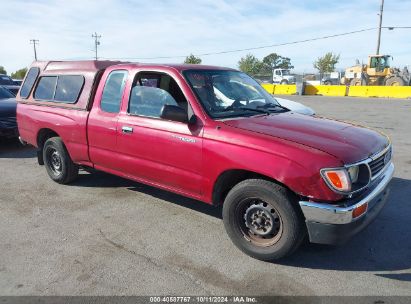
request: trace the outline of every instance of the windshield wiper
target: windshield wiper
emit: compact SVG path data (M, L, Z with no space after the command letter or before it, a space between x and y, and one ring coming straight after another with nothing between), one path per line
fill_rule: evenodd
M245 110L252 111L268 115L270 115L270 112L267 110L260 109L256 108L242 107L227 107L227 108L223 110L223 112L232 111L241 110Z
M289 109L285 107L278 104L271 103L267 103L267 104L259 106L257 106L257 109L265 109L280 108L287 111L291 111Z

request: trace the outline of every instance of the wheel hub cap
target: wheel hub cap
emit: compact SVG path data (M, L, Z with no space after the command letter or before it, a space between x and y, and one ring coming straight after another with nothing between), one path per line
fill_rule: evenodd
M274 209L270 208L270 206L265 203L261 202L256 202L249 207L245 212L244 217L246 227L253 233L260 236L263 236L271 234L276 234L279 229L280 224L278 216Z
M50 162L52 169L55 173L60 173L62 169L62 165L61 158L59 154L55 149L51 154L50 157Z

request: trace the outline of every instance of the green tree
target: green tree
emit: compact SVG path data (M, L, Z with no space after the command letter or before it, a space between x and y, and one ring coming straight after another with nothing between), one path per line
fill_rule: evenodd
M262 63L262 71L260 72L266 73L270 73L270 75L273 71L273 69L281 68L282 69L293 69L294 67L291 63L291 59L287 57L284 57L275 53L271 53L263 58Z
M338 62L340 57L340 55L333 54L332 52L327 52L323 57L319 57L313 64L314 68L318 70L320 74L333 72L335 70L335 66Z
M7 72L2 65L1 67L0 65L0 74L7 74Z
M16 79L23 79L25 76L27 72L27 68L22 68L11 74L11 78Z
M194 56L196 55L190 54L191 55L187 56L184 62L186 64L201 64L202 60L201 58Z
M259 74L261 70L262 64L260 60L253 55L251 54L247 54L246 56L241 58L238 63L238 68L242 71L252 76Z

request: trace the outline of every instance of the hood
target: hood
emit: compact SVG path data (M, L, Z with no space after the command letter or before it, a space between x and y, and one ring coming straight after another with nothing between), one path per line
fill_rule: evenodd
M16 108L17 104L15 99L13 98L9 98L11 99L0 99L0 117L12 117L16 115Z
M306 115L314 115L315 113L313 109L302 104L291 100L275 97L275 99L281 106L285 107L291 111Z
M322 151L332 155L339 159L345 164L353 163L364 159L384 149L389 143L388 138L377 132L364 127L356 126L350 124L329 119L298 114L299 113L285 112L287 113L275 114L267 116L258 116L225 121L224 123L230 126L279 138L302 144Z

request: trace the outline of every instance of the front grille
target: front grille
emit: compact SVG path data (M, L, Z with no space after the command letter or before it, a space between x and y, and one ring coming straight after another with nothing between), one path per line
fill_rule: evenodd
M380 173L381 171L391 159L391 148L390 148L382 155L377 158L378 159L373 160L368 164L370 168L372 177L374 177Z
M8 129L12 129L17 128L17 126L16 117L0 117L0 127L3 128Z

